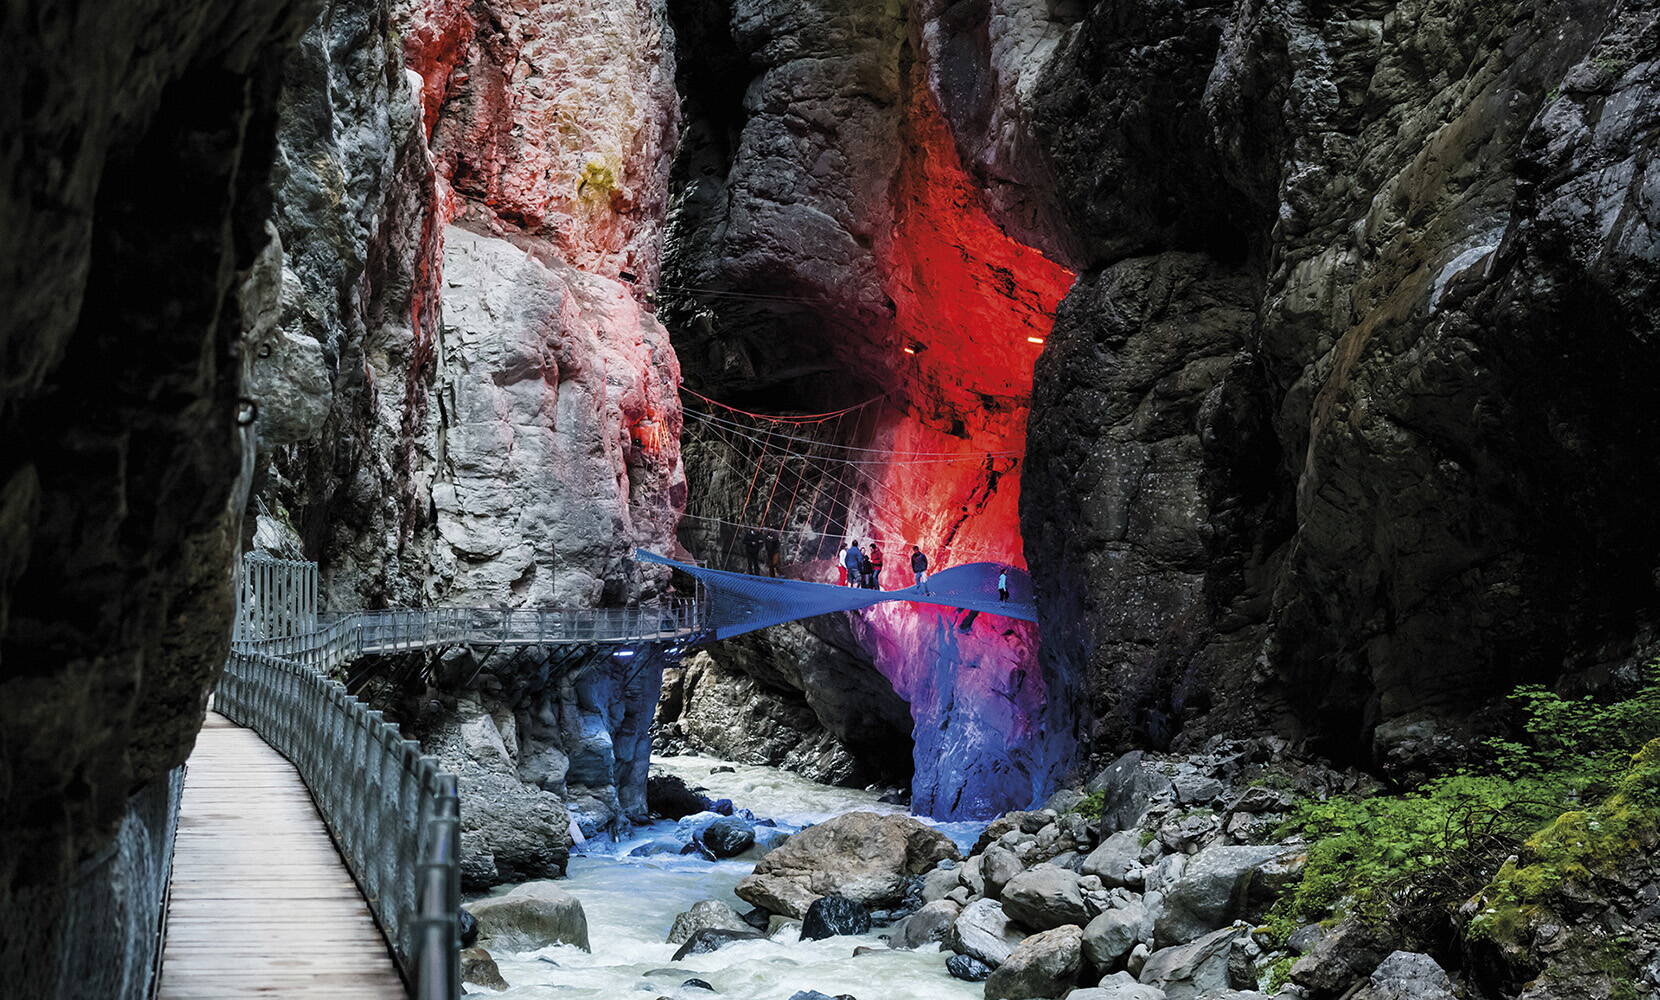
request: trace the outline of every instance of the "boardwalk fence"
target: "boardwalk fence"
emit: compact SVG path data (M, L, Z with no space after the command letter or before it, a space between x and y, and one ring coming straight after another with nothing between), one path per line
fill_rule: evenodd
M439 771L436 760L326 674L360 656L457 644L530 646L649 645L672 651L699 638L702 606L693 600L630 608L578 609L419 609L354 612L328 622L319 615L317 565L252 553L243 562L232 651L214 698L217 711L253 730L297 767L388 941L404 979L419 1000L452 1000L459 995L459 809L456 776Z

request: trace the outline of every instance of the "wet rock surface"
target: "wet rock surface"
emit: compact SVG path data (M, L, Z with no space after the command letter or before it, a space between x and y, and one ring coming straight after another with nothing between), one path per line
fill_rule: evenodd
M587 920L579 900L549 882L531 882L516 887L503 895L484 898L464 905L478 921L480 942L505 951L532 951L557 943L575 945L585 951L590 951Z
M903 900L910 877L923 874L941 860L960 856L956 847L947 837L907 816L855 812L841 815L801 831L757 863L754 873L740 881L735 891L739 898L783 916L802 917L816 898L833 894L873 907L890 906Z

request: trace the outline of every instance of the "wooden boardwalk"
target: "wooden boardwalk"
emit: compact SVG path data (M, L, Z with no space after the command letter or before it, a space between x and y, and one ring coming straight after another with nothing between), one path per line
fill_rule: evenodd
M383 938L295 768L254 733L210 712L188 764L176 845L159 997L165 1000L202 1000L243 997L401 998L406 995Z

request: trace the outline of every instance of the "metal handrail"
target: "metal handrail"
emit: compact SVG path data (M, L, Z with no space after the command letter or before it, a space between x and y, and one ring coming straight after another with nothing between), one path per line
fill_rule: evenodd
M403 976L417 1000L453 1000L460 996L459 861L459 802L456 776L439 770L437 759L421 754L418 742L404 739L397 727L307 664L272 653L237 650L232 652L215 695L215 709L253 731L296 766L383 932Z

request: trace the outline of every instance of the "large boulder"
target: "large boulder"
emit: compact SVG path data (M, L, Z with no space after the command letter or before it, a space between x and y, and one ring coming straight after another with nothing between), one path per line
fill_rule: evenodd
M941 859L960 860L960 852L947 836L907 816L858 812L841 815L800 832L758 862L753 874L741 880L734 892L745 901L788 916L803 917L814 899L833 893L877 909L893 906L903 899L908 878L932 870Z
M991 845L981 857L981 872L983 876L986 896L999 899L1006 883L1025 869L1024 862L1011 850L1000 845Z
M1167 1000L1164 991L1148 985L1136 983L1116 983L1109 985L1075 990L1065 995L1065 1000ZM1213 996L1206 1000L1217 1000Z
M1248 931L1243 928L1225 928L1188 944L1160 949L1151 953L1142 967L1138 977L1142 983L1160 988L1166 992L1170 1000L1190 1000L1201 995L1230 988L1229 966L1235 946L1247 939Z
M646 797L649 810L654 814L668 820L678 820L686 816L709 810L711 801L704 795L688 786L682 778L668 774L650 774L646 786Z
M1213 844L1188 859L1179 876L1163 889L1165 902L1156 916L1155 945L1162 947L1189 942L1246 914L1253 874L1262 866L1289 851L1281 846L1227 846Z
M727 904L718 900L704 900L694 904L689 910L677 915L666 939L667 943L678 944L686 941L699 930L710 928L739 931L750 931L755 930Z
M747 850L755 843L755 833L751 823L739 817L724 817L709 824L701 833L701 843L717 860L735 857Z
M519 886L504 895L485 898L463 905L478 921L480 940L488 943L499 951L530 951L558 943L575 945L585 951L590 950L586 917L579 900L549 882L531 882Z
M810 904L802 921L801 940L819 940L834 936L863 934L869 932L871 925L870 911L860 902L837 895L830 895L817 898Z
M1454 1000L1455 995L1450 977L1430 956L1424 954L1396 951L1383 960L1371 974L1366 984L1353 996L1353 1000Z
M466 947L460 953L460 977L463 983L473 984L498 992L508 989L509 985L502 976L496 963L488 951L480 947Z
M1121 906L1105 911L1089 922L1084 929L1084 947L1086 956L1094 967L1101 969L1116 968L1138 942L1146 939L1149 935L1150 914L1146 906L1137 898Z
M1075 926L1064 926L1035 935L1024 940L986 980L985 1000L1025 1000L1029 998L1062 996L1075 985L1082 965L1082 929Z
M1079 868L1081 874L1098 876L1106 886L1139 888L1142 884L1142 864L1140 859L1143 849L1138 830L1122 830L1107 837L1085 858Z
M1311 950L1297 961L1290 970L1290 979L1313 997L1333 996L1343 992L1360 979L1368 976L1393 950L1391 942L1375 929L1355 918L1349 918L1340 923L1314 945Z
M1080 892L1077 875L1068 870L1047 865L1039 865L1012 878L1003 888L1001 899L1005 913L1019 923L1033 930L1046 930L1068 925L1083 925L1091 918Z
M1171 781L1156 769L1142 751L1132 751L1121 756L1094 778L1086 787L1089 792L1103 793L1103 807L1100 824L1102 836L1135 828L1150 806L1163 799L1173 797L1174 791Z
M890 945L897 949L915 949L931 944L942 944L946 939L962 909L954 901L939 899L930 902L895 924L889 934Z
M740 930L709 927L697 930L685 941L672 957L672 961L680 961L691 955L703 954L715 951L727 945L738 941L757 940L765 940L767 936L748 928Z
M1009 919L999 903L989 899L980 899L969 904L962 912L952 926L945 943L952 951L975 958L993 968L1000 966L1024 937L1019 930L1011 927Z

